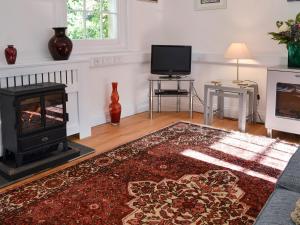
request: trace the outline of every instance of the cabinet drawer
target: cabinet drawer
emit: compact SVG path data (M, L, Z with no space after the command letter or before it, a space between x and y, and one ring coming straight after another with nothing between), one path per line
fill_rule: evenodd
M18 142L19 143L18 150L24 152L40 146L58 143L62 140L66 138L66 128L60 128L58 129L54 129L49 131L45 131L38 134L34 135L24 138L20 138Z

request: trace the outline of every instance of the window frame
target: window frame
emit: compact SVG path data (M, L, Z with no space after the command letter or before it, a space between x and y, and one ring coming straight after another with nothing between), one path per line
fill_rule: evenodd
M118 17L117 22L117 38L115 39L90 39L72 40L74 46L73 50L73 54L77 55L84 54L93 54L106 52L115 51L126 50L127 48L127 0L117 0L117 8L118 12L117 13ZM69 0L65 0L65 24L68 24L67 18L68 14L67 9L67 1Z

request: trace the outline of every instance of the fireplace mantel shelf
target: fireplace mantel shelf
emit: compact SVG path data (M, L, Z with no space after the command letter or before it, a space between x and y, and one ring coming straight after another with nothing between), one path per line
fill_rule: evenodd
M88 63L90 61L87 59L70 59L72 60L57 61L53 61L53 60L37 62L16 64L12 65L0 65L0 71L10 70L23 68L38 67L45 66L62 65L73 63L84 63L84 62Z
M291 72L300 73L300 68L290 68L286 65L278 65L280 66L270 67L267 69L270 71L276 71L287 72Z

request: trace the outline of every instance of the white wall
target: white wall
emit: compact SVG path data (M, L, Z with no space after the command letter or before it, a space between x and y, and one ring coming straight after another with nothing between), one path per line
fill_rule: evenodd
M223 54L223 53L230 42L243 41L247 43L252 51L255 55L260 54L281 55L286 53L284 47L279 47L275 42L271 40L267 33L272 31L276 31L276 20L286 20L291 18L295 18L300 11L300 2L291 2L289 3L285 0L228 0L227 9L216 10L198 11L194 11L194 0L185 1L179 0L165 0L165 12L164 16L166 36L166 40L173 43L180 42L193 45L195 51L203 53Z
M203 92L203 84L208 81L216 79L234 79L235 73L235 68L233 64L227 64L222 55L230 42L239 41L246 42L253 53L259 64L277 64L285 61L286 51L283 46L278 46L266 33L276 29L275 22L279 19L283 20L294 17L300 9L300 3L295 2L289 3L285 0L228 0L228 7L224 10L202 11L194 11L193 0L160 0L158 4L135 0L128 0L128 19L127 40L128 46L121 58L121 63L91 68L91 72L86 77L92 80L91 94L94 107L91 110L91 120L93 124L104 123L107 115L107 107L111 81L118 81L120 85L120 99L123 106L123 116L131 115L137 112L147 110L147 96L148 88L146 78L149 73L149 66L144 58L143 52L149 52L151 44L157 43L176 44L192 44L195 54L195 61L193 67L193 75L196 79L196 87L201 96ZM48 40L53 34L51 27L61 25L64 20L64 0L0 0L0 52L4 50L7 44L15 44L18 49L18 58L17 63L48 60L50 56L47 47ZM241 70L241 76L259 82L262 99L259 111L264 115L265 107L266 67L243 66ZM94 57L98 57L104 54L90 56L88 55L80 56L90 58L92 63ZM4 55L0 53L0 65L5 63ZM227 108L236 103L229 102ZM198 103L197 110L202 110ZM237 110L231 113L236 114Z
M123 111L122 116L128 116L148 109L147 101L148 85L146 79L149 73L149 64L146 63L143 52L149 49L152 42L159 42L162 36L162 24L163 8L162 3L157 4L143 1L127 0L128 4L127 13L127 48L122 50L119 62L90 68L90 73L85 76L92 82L90 93L93 107L91 109L91 123L94 125L106 122L107 118L108 104L110 100L111 82L115 81L119 82L120 100L123 107ZM48 41L53 34L52 27L64 25L65 21L65 7L64 9L65 0L28 0L24 1L18 0L0 0L0 25L1 29L0 36L0 66L6 64L3 52L5 48L8 44L14 44L18 50L18 56L17 63L21 64L25 63L36 62L51 60L48 50ZM72 55L71 58L89 58L92 66L93 59L106 56L105 52L91 55ZM121 53L109 53L110 56ZM76 42L73 47L76 49Z
M56 16L54 0L28 0L24 1L16 0L0 0L0 25L1 29L0 36L0 64L6 64L3 52L5 48L8 44L14 44L18 50L18 62L31 61L29 60L35 59L49 57L47 46L48 41L52 34L51 28L56 22Z
M162 4L149 3L144 1L128 0L128 52L123 55L121 53L121 65L104 66L97 68L92 68L91 73L91 77L93 85L91 89L91 94L93 96L94 107L91 113L93 125L99 124L109 120L108 115L108 105L110 100L111 86L111 81L117 81L119 85L120 102L122 106L122 115L123 117L135 114L139 112L143 112L148 110L148 84L147 79L150 70L149 61L145 54L142 52L148 52L152 43L155 42L159 43L162 37L162 24L163 8Z
M164 4L165 4L163 0L159 1L159 3L153 3L144 1L134 0L129 0L128 8L128 37L129 49L136 51L145 50L149 51L152 44L161 42L165 34L163 27Z
M226 65L223 55L226 49L231 42L246 42L252 52L257 64L266 65L263 67L253 67L243 66L241 69L241 79L250 79L259 82L260 92L262 99L259 110L263 116L265 113L265 100L266 78L267 73L266 66L282 63L286 63L287 52L284 46L280 46L267 35L267 32L276 31L276 26L275 24L277 20L286 20L290 18L294 18L300 10L300 2L293 2L289 3L285 0L227 0L228 4L227 9L221 10L194 11L194 0L164 0L164 20L165 42L173 44L185 44L192 45L196 57L195 61L202 61L194 64L193 69L193 75L196 79L198 92L203 96L203 87L204 83L212 80L234 79L236 72L235 66L231 64ZM227 111L227 114L237 115L237 110ZM236 103L231 101L227 106L232 109Z
M14 44L18 50L18 63L49 59L50 57L48 50L48 41L53 35L52 27L65 25L66 16L64 15L65 11L65 4L66 0L28 0L24 1L16 0L0 0L0 25L1 29L0 36L0 52L3 52L5 48L8 44ZM157 4L134 0L121 0L128 2L127 19L128 28L127 30L128 48L124 51L141 51L145 49L149 49L149 45L162 37L162 18L163 8L162 3ZM0 64L6 64L4 54L0 54ZM76 50L76 43L74 47Z

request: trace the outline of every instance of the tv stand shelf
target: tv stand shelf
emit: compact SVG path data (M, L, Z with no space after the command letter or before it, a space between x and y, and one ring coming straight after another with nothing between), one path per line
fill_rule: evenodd
M180 108L181 98L188 98L189 100L189 110L190 118L192 118L193 114L193 86L194 80L193 78L183 77L166 77L152 76L148 79L149 81L149 115L152 120L153 116L153 106L154 98L157 98L158 110L158 112L161 112L161 98L164 97L176 97L177 99L177 112L180 112ZM162 87L162 83L164 82L172 82L176 84L176 88L172 89L163 89ZM182 89L181 87L182 83L188 83L190 88L186 89ZM156 84L158 89L154 89L154 84Z
M185 89L164 89L158 90L160 89L155 89L155 96L170 96L170 97L179 95L183 96L187 96L189 95L189 91Z
M160 76L159 78L163 80L170 79L182 79L182 76L178 76L180 75L176 76Z

